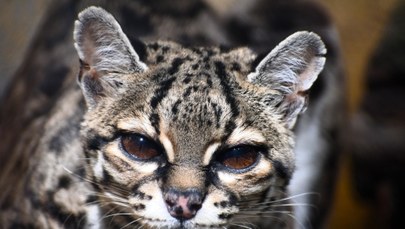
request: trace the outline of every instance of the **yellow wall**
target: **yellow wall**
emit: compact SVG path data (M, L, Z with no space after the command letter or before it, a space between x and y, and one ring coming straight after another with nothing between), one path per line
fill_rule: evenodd
M346 67L347 78L349 111L353 112L359 104L363 91L365 69L370 57L382 34L385 25L389 18L389 14L395 6L398 0L324 0L321 1L330 12L338 28L340 35L344 60ZM350 228L376 228L369 222L376 221L371 219L373 216L371 207L366 204L359 201L352 189L351 180L351 173L349 157L346 154L343 158L337 189L337 193L329 224L327 228L335 229Z

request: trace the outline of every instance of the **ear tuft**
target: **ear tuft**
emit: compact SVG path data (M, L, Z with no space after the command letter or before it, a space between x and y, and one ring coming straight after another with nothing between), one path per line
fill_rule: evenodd
M325 63L326 48L319 36L311 32L302 31L295 33L284 40L277 46L259 63L254 72L248 75L248 81L254 84L266 87L277 92L283 97L277 109L283 116L285 121L290 128L294 125L297 115L303 112L307 103L305 94L313 84L322 70Z

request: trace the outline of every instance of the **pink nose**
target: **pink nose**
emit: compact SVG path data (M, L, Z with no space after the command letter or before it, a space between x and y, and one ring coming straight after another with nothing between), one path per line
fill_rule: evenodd
M199 192L193 191L180 192L175 190L169 190L165 195L165 200L168 211L170 215L180 220L187 220L193 218L202 205L202 196Z

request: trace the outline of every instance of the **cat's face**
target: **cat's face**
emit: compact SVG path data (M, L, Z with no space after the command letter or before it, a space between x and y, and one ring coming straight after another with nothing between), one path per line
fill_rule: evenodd
M280 206L272 206L286 196L285 189L294 167L292 134L290 130L298 114L303 110L305 99L302 93L310 87L321 69L324 61L324 48L318 37L309 33L301 33L288 39L271 53L251 73L255 56L247 49L239 49L228 52L213 48L203 48L187 49L171 42L156 42L145 46L145 58L142 62L111 15L98 8L89 8L80 15L75 28L76 47L83 63L80 78L81 86L89 108L82 126L84 149L89 160L88 176L94 183L97 194L108 214L115 213L123 217L126 224L155 226L159 228L215 228L233 224L256 223L268 218L264 214L276 217L285 209Z

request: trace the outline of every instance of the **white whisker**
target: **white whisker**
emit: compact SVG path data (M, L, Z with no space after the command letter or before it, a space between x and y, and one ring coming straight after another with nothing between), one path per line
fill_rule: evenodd
M121 229L123 229L141 220L141 218L134 220L120 228Z

